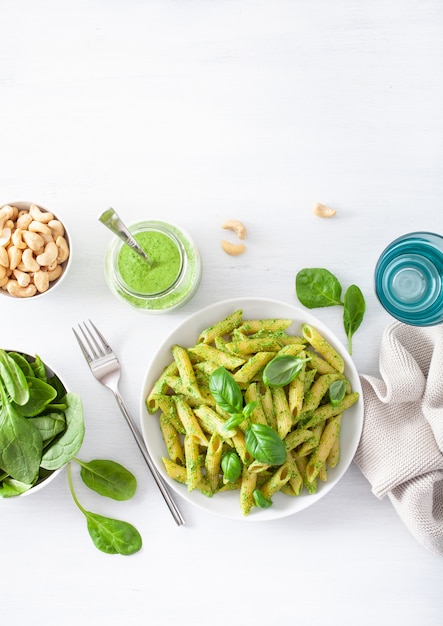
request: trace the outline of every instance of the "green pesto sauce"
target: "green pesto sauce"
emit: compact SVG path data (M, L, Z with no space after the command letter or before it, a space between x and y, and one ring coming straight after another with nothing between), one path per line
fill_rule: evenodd
M172 285L180 273L181 265L181 258L179 250L174 242L166 235L157 231L146 231L135 234L134 238L156 264L152 268L127 245L122 246L118 258L118 270L123 280L132 291L142 294L155 294L166 290Z

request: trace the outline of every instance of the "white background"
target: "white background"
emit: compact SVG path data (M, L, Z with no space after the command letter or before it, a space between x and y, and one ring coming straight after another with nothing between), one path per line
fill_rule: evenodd
M337 487L314 507L280 521L257 523L227 521L178 501L188 524L176 528L110 392L93 380L70 329L82 319L92 318L111 342L124 366L121 390L137 422L140 391L146 367L164 336L189 314L212 302L241 295L272 297L295 305L294 276L301 267L328 267L346 286L356 282L365 293L368 313L354 340L354 360L360 373L378 374L378 352L383 330L391 321L373 295L373 271L379 253L392 238L412 230L441 231L441 202L443 194L443 6L439 0L242 0L0 0L0 204L29 199L59 214L71 230L74 262L65 283L47 298L26 302L0 299L0 345L42 355L82 397L87 425L81 458L111 458L126 465L138 478L138 493L130 502L105 501L77 483L79 497L87 508L132 522L143 535L144 549L132 557L108 556L93 548L83 518L71 499L65 472L39 494L0 503L2 623L11 625L68 626L75 624L256 624L308 622L312 625L442 624L442 560L417 543L387 500L378 501L354 464ZM200 249L205 271L196 297L177 313L149 317L130 309L111 296L103 277L103 257L111 236L97 220L98 213L112 205L129 223L148 217L176 222L190 232ZM220 228L227 218L242 219L248 228L247 252L239 258L228 257L220 248L221 238L235 239ZM324 308L314 313L344 341L340 311ZM311 211L317 201L337 209L335 219L320 220Z

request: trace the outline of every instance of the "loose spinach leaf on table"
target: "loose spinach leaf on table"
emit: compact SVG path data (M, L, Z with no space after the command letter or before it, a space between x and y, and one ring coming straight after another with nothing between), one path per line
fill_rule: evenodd
M339 305L344 307L343 316L343 323L348 342L348 351L352 355L352 336L361 324L364 316L366 305L364 297L360 289L356 285L352 285L346 290L343 301L341 301L342 286L337 278L328 270L324 268L304 268L297 273L296 278L296 294L302 304L309 308L323 307L335 305Z
M341 296L342 288L340 283L336 277L328 270L323 268L304 268L297 273L296 278L296 293L301 303L308 308L314 308L331 306L336 305L342 305Z
M351 285L345 293L344 300L344 308L343 319L345 331L348 339L348 349L350 354L352 354L352 337L353 335L359 327L363 319L366 307L365 299L359 287L355 285Z
M83 481L89 488L103 496L122 501L132 498L136 491L137 483L134 475L124 467L118 463L110 460L102 460L98 459L87 462L82 461L77 458L72 459L77 462L81 467L80 475Z
M71 494L76 505L85 516L87 521L87 526L89 534L95 546L103 552L110 554L130 555L140 550L142 546L142 539L140 534L134 526L124 521L103 516L89 511L84 508L79 501L75 492L72 479L71 466L71 462L68 465L68 481Z

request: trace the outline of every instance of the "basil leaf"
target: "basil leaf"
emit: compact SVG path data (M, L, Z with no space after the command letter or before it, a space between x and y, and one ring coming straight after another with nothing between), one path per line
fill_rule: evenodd
M268 426L263 424L251 423L245 431L245 442L246 448L253 458L262 463L270 465L281 465L286 460L287 454L285 444L274 430Z
M87 511L83 509L87 522L88 531L96 547L103 552L110 554L130 555L140 550L142 546L142 539L136 528L127 522L106 517Z
M266 365L263 371L263 381L266 385L271 387L284 386L290 383L299 374L303 367L303 364L311 359L288 355L280 355L282 356L277 356Z
M347 290L344 297L344 306L343 321L345 330L348 340L348 348L349 354L352 354L352 337L353 335L359 327L363 319L366 307L365 299L359 287L355 285L351 285Z
M330 402L333 406L337 406L343 399L345 395L346 391L346 381L342 379L332 382L329 388L329 396Z
M85 462L75 459L81 466L80 474L83 481L90 489L103 496L121 501L131 499L136 492L137 482L135 476L128 470L120 464L110 460L94 460L89 462Z
M262 508L269 508L273 504L271 499L266 498L260 489L255 489L252 494L254 499L254 501L257 507Z
M236 428L243 422L245 418L243 413L237 413L233 415L228 419L227 419L223 425L223 430L226 432L232 429Z
M252 413L256 407L258 403L257 401L252 401L247 403L243 409L242 413L245 418L249 418Z
M224 454L221 460L221 466L225 479L230 482L235 482L240 476L242 472L242 463L237 453L233 450Z
M329 270L322 268L306 268L299 271L296 276L296 294L301 303L308 308L324 307L343 304L341 298L342 287L339 281Z
M243 403L243 398L241 390L239 386L231 374L223 367L218 367L211 375L209 381L209 388L216 402L220 408L228 413L238 413L242 411Z

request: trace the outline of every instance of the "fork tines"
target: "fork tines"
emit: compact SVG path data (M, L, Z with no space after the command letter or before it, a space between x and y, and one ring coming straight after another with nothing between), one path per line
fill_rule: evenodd
M88 327L86 322L79 323L78 328L83 338L81 338L74 328L72 329L82 351L87 361L90 362L95 359L105 356L107 354L112 353L112 349L104 337L90 319L88 321L91 328Z

